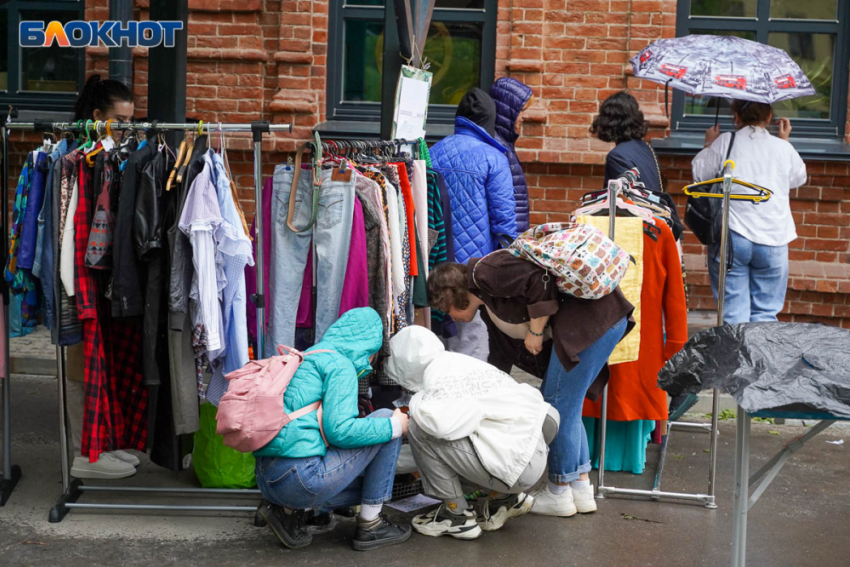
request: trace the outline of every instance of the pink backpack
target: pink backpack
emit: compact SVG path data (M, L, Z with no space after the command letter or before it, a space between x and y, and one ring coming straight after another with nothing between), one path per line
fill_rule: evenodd
M283 396L293 376L305 357L312 354L333 352L326 350L316 350L305 354L291 348L278 345L279 356L249 362L242 368L228 374L225 378L230 381L228 390L220 400L217 416L217 433L224 437L224 445L246 453L258 450L273 440L285 425L316 410L323 440L321 400L287 415L284 410Z

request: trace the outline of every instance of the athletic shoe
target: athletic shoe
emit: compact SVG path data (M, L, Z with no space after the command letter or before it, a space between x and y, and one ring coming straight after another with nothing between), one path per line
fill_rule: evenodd
M578 513L584 514L596 512L597 510L597 505L594 493L594 489L592 485L589 485L583 488L577 489L571 486L571 489L574 503Z
M130 464L120 460L108 453L101 453L97 462L90 463L88 459L81 456L75 457L70 472L71 476L81 479L93 479L114 480L126 478L136 474L136 468Z
M485 502L482 511L482 515L477 518L477 522L482 529L486 531L494 531L499 529L510 519L519 517L524 515L531 511L534 501L533 497L524 493L511 495L507 498L495 500L497 499L488 498Z
M312 535L304 529L304 519L305 511L288 509L264 500L259 505L257 512L267 523L269 527L281 542L287 547L293 549L304 547L312 543Z
M139 458L132 454L128 452L122 450L110 451L109 454L121 461L129 464L137 468L140 464Z
M390 522L383 513L373 520L368 521L358 517L357 522L357 528L352 546L355 551L367 551L402 543L406 541L410 538L412 532L410 525L397 525Z
M446 535L457 539L468 540L477 539L483 531L476 521L476 515L471 510L466 510L461 514L454 514L444 504L429 513L415 517L412 522L413 529L423 535L434 537Z
M574 516L577 512L577 508L574 502L573 495L571 488L567 486L563 493L558 495L551 492L548 485L542 491L536 494L531 511L532 514L552 516L567 517Z

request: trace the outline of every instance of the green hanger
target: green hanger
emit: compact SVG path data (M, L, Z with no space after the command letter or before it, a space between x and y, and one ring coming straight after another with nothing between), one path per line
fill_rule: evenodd
M94 124L94 120L86 120L85 125L85 129L87 140L81 147L82 150L85 151L91 148L94 144L94 137L90 135L89 128Z

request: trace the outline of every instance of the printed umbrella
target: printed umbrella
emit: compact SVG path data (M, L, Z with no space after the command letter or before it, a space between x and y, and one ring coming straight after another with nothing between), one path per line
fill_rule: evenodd
M778 101L816 94L815 90L808 78L799 66L784 50L734 36L691 35L684 37L659 40L643 49L631 59L635 76L663 84L693 95L746 100L771 104Z

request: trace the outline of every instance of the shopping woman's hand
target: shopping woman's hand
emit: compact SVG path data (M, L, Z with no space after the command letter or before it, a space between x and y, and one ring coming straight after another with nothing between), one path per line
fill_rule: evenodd
M710 146L720 135L720 129L719 125L715 125L707 130L705 134L705 138L704 147Z
M409 416L401 411L400 409L395 409L392 416L393 419L397 419L401 427L402 435L407 435L409 428Z
M543 343L543 337L534 335L529 332L526 336L524 344L526 349L532 354L536 356L542 351Z
M790 119L786 118L780 118L778 121L778 137L784 140L788 141L792 130Z

